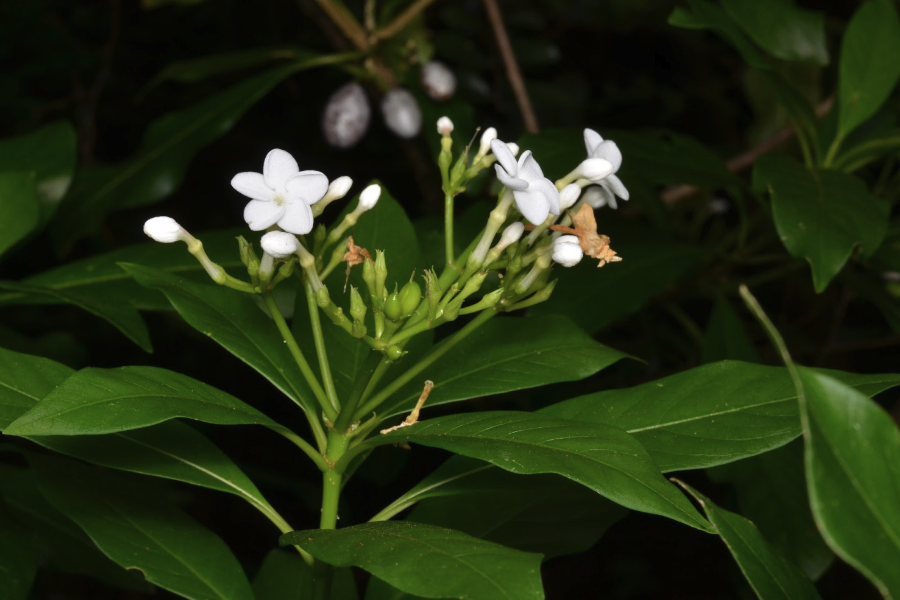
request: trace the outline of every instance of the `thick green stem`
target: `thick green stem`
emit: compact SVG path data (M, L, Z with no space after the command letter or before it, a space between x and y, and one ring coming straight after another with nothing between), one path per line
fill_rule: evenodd
M337 412L330 402L324 390L316 378L304 356L274 299L270 294L264 294L263 299L273 319L287 346L325 414L332 420L337 417Z
M337 529L338 509L343 475L333 467L346 452L350 438L331 430L328 435L328 446L325 459L329 466L323 473L323 484L320 529ZM314 566L314 597L318 600L326 600L330 598L333 570L331 566L317 560Z
M305 284L307 303L316 351L325 392L331 405L335 411L340 411L340 406L332 376L320 320L319 309L317 303L316 293L310 283Z
M450 265L454 264L454 237L453 230L454 208L454 198L452 194L446 192L445 197L445 242L446 264Z
M354 382L354 386L341 411L334 423L334 429L339 433L345 432L351 425L354 421L353 416L359 404L360 400L372 377L384 357L381 353L373 351L369 353L360 372L357 375Z
M460 330L447 339L427 356L395 380L374 397L365 403L356 413L355 420L359 419L373 411L397 391L456 345L497 313L492 308L481 313Z

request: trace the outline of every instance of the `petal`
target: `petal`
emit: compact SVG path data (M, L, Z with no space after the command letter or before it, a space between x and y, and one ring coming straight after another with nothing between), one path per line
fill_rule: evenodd
M514 156L506 144L499 140L495 139L490 142L492 151L498 162L511 176L515 176L517 173L517 164Z
M619 178L615 175L609 175L603 182L607 184L606 188L612 193L626 201L629 200L630 195L627 189Z
M559 192L553 183L548 179L544 178L540 178L529 183L528 191L534 193L540 193L545 197L548 204L550 214L560 215L560 197Z
M615 202L612 194L602 183L597 186L591 186L586 189L582 195L583 201L592 207L592 208L597 209L608 204L611 197Z
M284 189L284 185L288 180L299 172L299 168L297 162L288 152L278 149L274 149L267 154L264 164L263 173L267 185L276 191Z
M540 167L530 151L525 151L518 160L518 171L517 176L530 182L543 177L542 171Z
M286 190L290 199L299 199L310 205L315 203L322 199L327 191L329 185L327 177L323 173L316 171L303 171L288 180L285 185Z
M549 215L549 202L545 195L539 192L531 192L529 189L524 191L515 191L513 192L518 209L528 221L537 226L543 223Z
M284 214L285 208L273 202L253 200L246 205L244 212L244 218L252 231L261 231L275 224Z
M262 174L251 172L244 172L236 175L232 178L231 183L232 187L240 193L255 200L268 201L274 200L275 196L274 190L268 187L265 182Z
M495 165L495 169L497 177L503 185L510 189L519 191L524 190L528 187L528 182L511 176L503 169L501 165Z
M617 209L617 204L616 197L606 181L600 182L600 189L602 189L604 193L605 200L605 204L613 209Z
M278 220L278 225L284 230L297 235L304 235L308 233L312 230L313 222L313 217L311 209L309 205L303 202L296 202L287 207L283 217Z
M590 157L593 154L594 150L603 140L602 136L592 129L586 128L584 131L584 139L587 153Z
M613 166L614 172L618 171L622 162L622 155L616 144L610 140L606 140L599 144L591 155L592 158L600 158L609 161Z

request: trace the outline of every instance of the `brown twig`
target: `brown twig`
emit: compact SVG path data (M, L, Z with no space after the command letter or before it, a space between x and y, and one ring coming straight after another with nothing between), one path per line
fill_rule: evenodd
M534 134L539 133L539 125L535 114L504 24L500 10L496 0L483 0L504 64L508 79L515 95L524 123L526 131Z
M331 20L341 31L346 38L360 51L366 51L369 47L368 38L366 32L349 10L340 3L333 0L315 0L321 9L328 15Z
M389 38L401 31L404 28L427 7L435 1L433 0L417 0L404 11L389 23L375 32L373 38L379 40Z
M729 159L726 163L728 170L735 174L753 166L759 157L772 151L789 141L796 135L793 127L787 127L778 131L771 137L744 152ZM666 204L673 204L690 197L700 191L700 187L689 185L679 185L665 189L661 194L662 201ZM831 96L816 107L815 112L817 117L821 118L830 111L835 98Z

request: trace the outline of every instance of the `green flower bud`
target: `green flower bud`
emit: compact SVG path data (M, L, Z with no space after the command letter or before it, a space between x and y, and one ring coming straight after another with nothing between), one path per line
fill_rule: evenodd
M249 266L249 255L252 251L252 246L243 236L239 236L235 239L237 239L239 246L240 259L245 267Z
M384 303L384 313L390 320L395 321L399 320L402 315L401 303L396 284L395 286L394 292L390 294Z
M454 165L450 173L450 179L451 187L458 187L464 183L463 179L467 168L466 159L466 155L462 154Z
M350 313L355 322L363 322L367 311L367 307L364 302L356 287L351 286Z
M362 277L367 286L370 296L376 297L375 289L375 283L376 279L375 272L375 267L373 261L366 259L368 260L364 260L363 266Z
M401 313L403 317L407 317L415 311L421 301L422 295L421 287L415 281L410 281L400 290L399 297L401 309Z
M321 308L327 308L330 303L330 296L327 287L324 286L317 291L317 305Z
M387 270L384 251L380 250L376 250L376 259L374 269L375 278L374 283L375 290L374 292L375 296L382 299L386 298L387 293L384 285L388 271Z
M436 317L441 298L443 293L440 285L438 277L434 271L430 270L425 272L426 286L426 292L429 308L429 316L432 320Z

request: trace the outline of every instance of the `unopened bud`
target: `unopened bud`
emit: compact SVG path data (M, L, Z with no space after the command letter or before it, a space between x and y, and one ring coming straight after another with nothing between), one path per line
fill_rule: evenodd
M381 250L376 250L376 259L374 269L375 282L374 284L376 297L380 300L386 298L386 291L384 285L388 273L386 265L385 253Z
M380 197L383 188L377 184L372 184L365 188L360 194L358 208L364 211L374 208Z
M498 135L497 130L493 127L489 127L483 133L480 140L478 153L476 155L473 160L473 164L478 162L482 158L491 150L491 141L497 139Z
M519 222L515 222L505 228L497 245L499 250L501 251L511 244L512 244L519 240L523 234L525 229L523 223Z
M300 243L294 235L283 231L273 231L265 234L261 239L260 244L265 253L279 259L288 257L297 252Z
M441 298L443 292L440 285L439 280L435 272L432 270L430 271L426 271L424 276L426 281L426 295L429 307L429 317L433 319L436 317Z
M324 309L328 307L330 303L330 295L327 287L322 286L316 293L317 298L316 300L319 307Z
M355 322L362 322L364 319L367 311L367 307L364 302L356 287L351 286L350 313Z
M353 147L363 138L369 125L371 112L368 100L362 86L357 83L348 83L337 90L329 99L326 105L322 121L323 132L326 140L331 146L344 149Z
M422 113L414 96L406 89L398 88L388 92L384 97L381 104L382 113L386 124L390 130L400 137L406 139L414 137L419 133L422 123Z
M445 137L449 137L454 128L452 120L449 117L443 116L438 119L437 124L437 129L438 133Z
M375 282L376 280L374 262L366 258L363 263L362 277L368 288L370 296L375 297Z
M565 267L570 267L574 266L580 262L583 256L583 252L577 237L573 235L565 235L556 239L553 246L552 255L553 260Z
M239 249L240 259L243 265L246 267L249 265L249 256L252 251L252 246L243 236L239 236L235 239L237 239L239 245Z
M574 183L566 186L560 191L560 211L565 210L573 206L578 199L581 193L581 187Z
M438 61L430 61L421 68L421 81L422 85L429 97L439 101L446 100L452 97L456 88L456 78L452 71L444 64Z
M190 242L193 238L184 228L173 219L169 217L162 216L152 218L146 221L144 225L144 233L156 241L162 243L172 243L180 241Z
M602 180L614 172L614 165L605 159L597 158L590 158L585 160L579 165L578 170L582 177L596 183Z
M512 143L507 143L507 146L511 153L514 157L518 155L520 150L519 146L515 143L510 142Z

